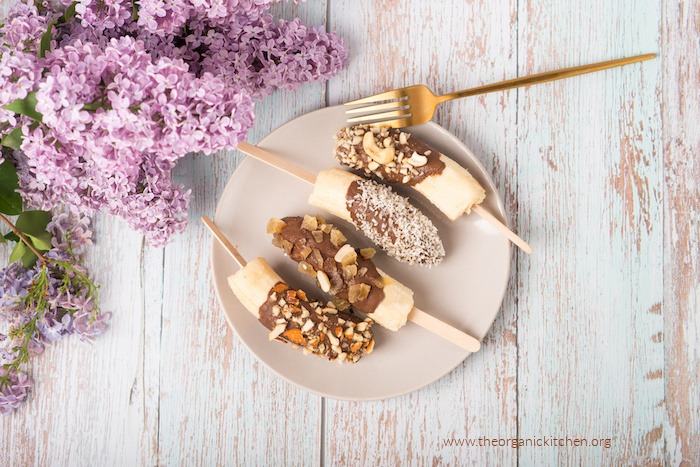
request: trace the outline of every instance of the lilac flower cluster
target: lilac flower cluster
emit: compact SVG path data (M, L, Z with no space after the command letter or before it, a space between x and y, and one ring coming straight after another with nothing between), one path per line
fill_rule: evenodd
M78 259L85 247L91 245L92 232L87 218L61 214L54 216L47 229L53 236L51 250L45 254L47 263L38 262L33 268L27 268L17 261L0 271L0 413L9 413L26 399L28 389L31 385L26 370L27 361L32 357L42 353L46 345L61 340L65 335L76 334L83 340L91 340L100 335L106 330L111 314L101 312L97 306L97 290Z
M278 88L293 89L304 83L328 79L346 63L347 54L339 38L317 27L307 27L298 20L277 22L266 12L273 0L135 0L78 0L75 5L75 16L69 19L64 13L68 0L63 0L60 7L47 2L37 7L33 0L21 0L13 9L0 33L4 42L0 64L0 107L33 94L41 121L6 110L0 110L0 133L4 134L21 127L23 141L13 157L18 169L23 199L32 207L48 210L65 203L78 213L89 215L101 209L126 219L132 228L144 232L149 243L160 247L185 228L191 190L172 182L172 170L180 159L190 152L211 153L238 145L254 122L253 102ZM38 59L41 39L52 21L51 47Z

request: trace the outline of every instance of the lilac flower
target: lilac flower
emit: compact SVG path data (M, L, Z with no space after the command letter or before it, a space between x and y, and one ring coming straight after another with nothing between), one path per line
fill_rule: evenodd
M0 270L0 360L0 413L8 413L17 408L27 395L28 379L22 368L32 357L42 353L46 345L59 341L66 335L76 334L83 340L92 340L106 331L111 314L101 312L97 305L97 289L88 276L78 257L86 246L91 245L91 233L89 219L57 213L47 227L52 236L52 249L44 255L47 263L38 262L34 267L27 268L18 261Z
M124 26L132 15L132 5L130 0L79 0L76 5L76 15L80 18L82 26L92 28L100 32L106 29L112 29Z
M0 135L20 128L23 136L22 147L11 156L17 165L22 196L27 206L46 210L66 205L74 212L88 215L101 210L124 218L132 228L143 231L150 244L161 246L186 227L191 190L172 181L172 170L184 155L194 152L211 153L238 145L254 122L253 102L278 88L294 89L302 84L327 79L344 65L348 56L340 38L317 27L307 27L298 20L277 22L266 11L275 0L137 0L135 11L131 0L78 0L75 18L67 23L62 22L63 10L71 1L44 2L39 9L32 0L22 0L14 6L0 32L3 40L0 52ZM1 107L36 91L36 110L43 115L40 123ZM44 58L38 58L39 40L53 21L52 42ZM58 324L50 322L45 329L55 329Z
M16 409L26 400L31 383L27 374L18 369L14 369L10 370L4 367L0 366L0 382L6 381L5 385L0 385L0 414L8 414Z

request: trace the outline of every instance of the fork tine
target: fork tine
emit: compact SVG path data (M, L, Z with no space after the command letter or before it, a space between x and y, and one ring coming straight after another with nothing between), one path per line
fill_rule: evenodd
M397 90L393 90L377 94L345 103L344 105L349 106L363 104L372 104L379 101L384 101L393 99L397 99L402 97L401 93Z
M390 121L400 119L405 119L411 117L412 114L406 110L397 110L395 111L385 112L381 113L350 118L347 121L348 124L352 124L354 125L361 124L380 123L380 121Z
M370 126L379 126L395 128L405 128L411 126L410 118L404 118L400 119L394 119L377 122L371 123Z
M363 107L359 107L346 110L345 112L347 115L358 114L372 114L377 113L382 111L397 110L404 110L410 108L410 106L406 100L401 100L397 101L394 101L382 104L372 105Z

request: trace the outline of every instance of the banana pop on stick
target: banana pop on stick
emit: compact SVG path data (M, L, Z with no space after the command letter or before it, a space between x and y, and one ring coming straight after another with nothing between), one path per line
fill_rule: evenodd
M375 266L371 259L374 254L374 249L365 249L358 252L349 244L341 231L324 220L321 216L308 216L303 217L286 217L281 220L272 218L268 225L268 233L274 234L273 244L283 249L290 258L297 262L299 271L317 279L319 285L322 290L340 299L339 308L343 309L351 305L388 329L395 331L406 324L407 318L414 305L412 290L391 278Z
M484 201L486 192L472 175L463 167L451 159L402 129L365 125L342 128L335 136L336 144L334 153L337 160L343 165L360 171L367 176L374 176L392 183L410 186L422 194L451 220L455 220L464 214L469 214L472 210L487 220L525 252L531 253L531 247L480 205Z
M314 186L308 203L327 211L354 225L389 255L404 263L431 266L437 265L444 259L445 251L436 227L427 216L401 196L388 187L371 180L367 180L347 171L336 168L321 171L316 175L298 167L288 161L261 148L242 141L236 149Z
M215 224L208 217L202 217L203 221L242 268L228 278L229 286L240 301L270 332L269 340L277 339L302 348L304 352L327 358L332 361L356 363L362 356L372 353L374 342L371 319L363 320L351 314L339 310L332 304L325 306L320 302L309 299L303 290L293 289L282 280L263 258L257 258L247 263Z
M282 219L271 219L268 224L268 232L274 235L272 244L283 249L290 258L297 262L299 271L314 277L322 290L335 296L339 311L350 306L365 313L378 324L392 331L398 330L410 321L471 352L477 351L481 345L478 340L424 312L414 306L413 291L386 274L373 264L374 249L368 248L358 250L348 243L343 233L320 216L308 216L302 217L286 217Z

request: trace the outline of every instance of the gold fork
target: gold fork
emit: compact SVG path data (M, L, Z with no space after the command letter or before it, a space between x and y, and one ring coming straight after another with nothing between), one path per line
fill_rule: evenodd
M348 125L375 124L397 128L419 125L431 120L438 104L450 100L557 80L642 61L654 58L656 53L636 56L531 75L443 95L435 95L426 85L414 85L378 94L346 103L347 106L359 106L345 111L349 115L363 114L347 119Z

